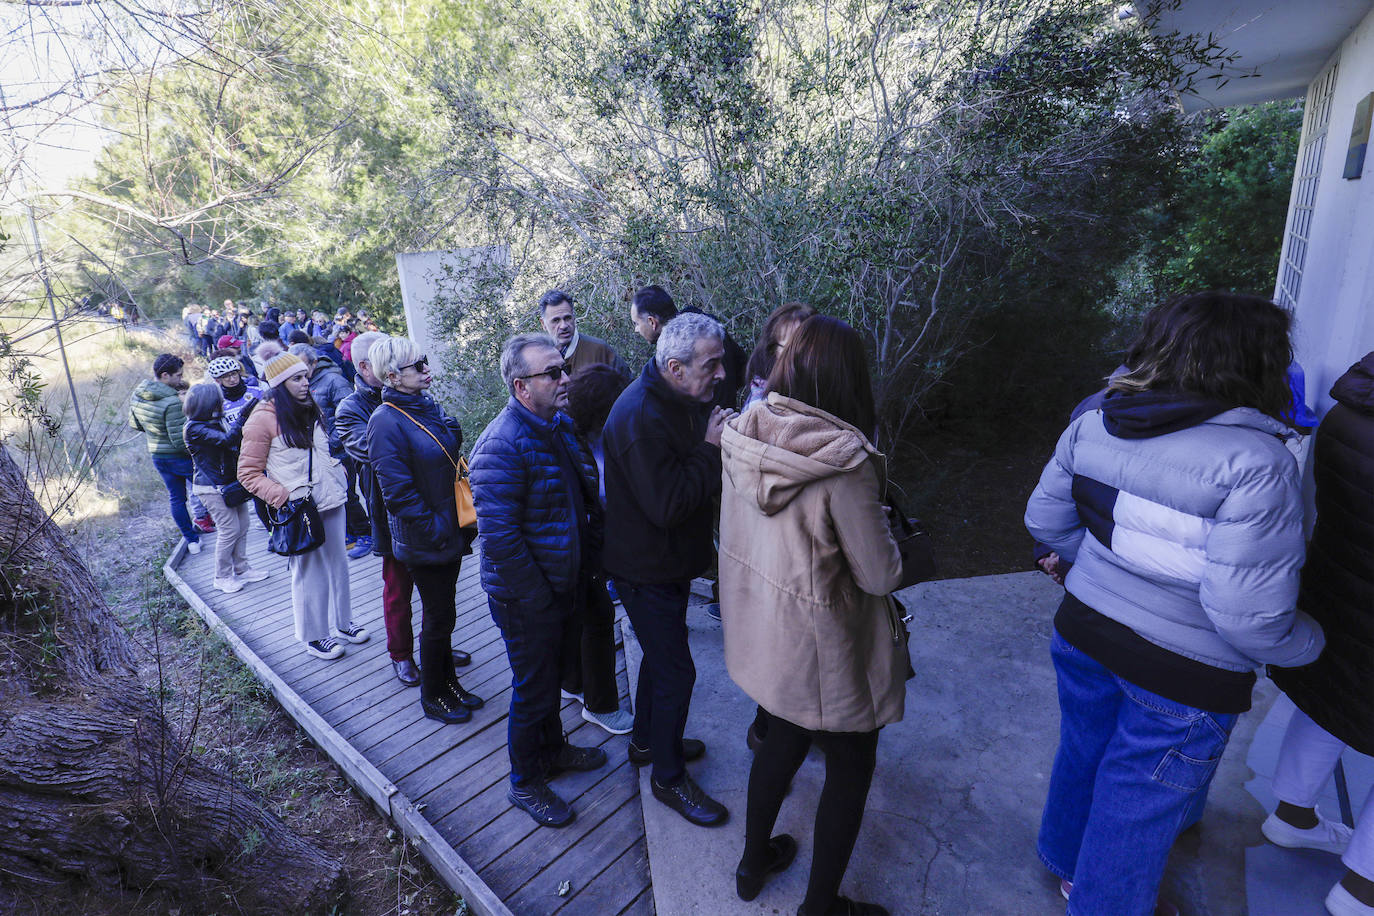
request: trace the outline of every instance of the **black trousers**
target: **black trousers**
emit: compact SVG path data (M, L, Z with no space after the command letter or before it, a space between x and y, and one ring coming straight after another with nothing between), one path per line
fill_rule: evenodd
M644 653L636 691L634 724L631 739L635 746L652 750L653 780L664 786L675 785L685 774L682 744L696 673L689 646L686 619L690 582L642 585L616 580L616 586Z
M451 652L452 635L456 619L456 584L460 570L460 559L451 563L436 565L407 565L420 596L422 608L422 621L419 643L422 697L434 698L446 689L449 684L457 680Z
M769 841L783 798L813 742L825 756L825 778L816 813L812 864L807 893L799 914L828 914L838 892L858 834L875 765L878 730L854 733L810 731L770 714L765 738L754 759L749 778L743 864L756 869L766 867L770 856Z
M359 498L357 464L351 457L344 455L341 460L346 472L347 485L346 508L346 531L350 540L371 535L372 529L368 516ZM387 524L383 518L382 524Z
M588 577L584 582L581 601L569 624L570 634L565 644L562 666L562 690L582 695L585 708L594 713L611 713L619 708L618 689L615 676L614 605L603 580Z
M561 659L566 655L574 602L572 596L556 596L547 608L533 609L514 603L502 602L488 595L488 604L492 618L501 630L512 674L512 686L508 726L508 749L511 766L511 784L520 788L543 782L554 757L565 741L561 720L559 691Z

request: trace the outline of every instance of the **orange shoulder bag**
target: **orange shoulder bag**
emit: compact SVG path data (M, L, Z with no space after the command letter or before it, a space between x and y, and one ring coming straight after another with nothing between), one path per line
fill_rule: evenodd
M454 493L459 527L471 527L477 525L477 519L469 477L469 470L465 459L460 453L456 461L434 434L403 409L391 402L383 402L385 406L392 407L401 413L414 424L433 439L453 465L455 470Z

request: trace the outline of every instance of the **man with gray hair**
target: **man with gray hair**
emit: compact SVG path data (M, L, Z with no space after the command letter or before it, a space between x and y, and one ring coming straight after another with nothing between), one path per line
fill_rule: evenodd
M560 828L573 821L574 811L548 786L548 780L562 771L599 769L607 760L604 750L569 745L560 719L560 662L576 632L572 625L584 577L599 573L601 519L596 466L578 444L571 422L565 414L569 379L565 359L552 338L542 333L515 336L504 345L499 366L512 397L486 428L471 453L471 478L481 541L481 578L493 620L501 630L513 676L507 740L511 766L509 800L541 825Z
M629 758L637 766L652 762L651 793L694 825L718 826L728 819L727 808L707 795L685 770L685 762L701 756L706 748L700 740L683 738L695 676L688 640L686 614L691 579L707 571L713 556L712 528L722 471L719 443L723 425L735 412L712 404L717 386L725 378L723 326L707 315L682 312L665 324L657 337L655 356L613 405L603 432L606 493L607 537L602 565L613 578L644 652L637 686Z

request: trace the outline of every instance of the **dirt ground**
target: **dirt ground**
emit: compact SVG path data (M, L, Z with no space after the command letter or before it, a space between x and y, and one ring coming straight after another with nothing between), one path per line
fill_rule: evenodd
M921 519L931 534L941 579L1019 572L1033 569L1032 542L1022 522L1025 505L1062 429L1056 420L1036 424L1024 423L1006 438L992 439L956 425L920 434L893 458L893 479L908 495L903 508Z
M59 365L52 353L34 364L49 380L47 399L64 425L59 439L46 443L16 437L9 440L31 466L49 471L42 502L62 505L56 516L77 543L111 604L140 651L142 673L149 688L165 698L166 713L196 752L230 771L282 820L345 864L349 893L332 912L365 916L435 916L467 911L422 858L342 776L217 637L211 637L163 576L160 568L178 538L167 511L166 492L147 457L142 435L123 425L128 392L146 374L154 355L164 350L185 354L181 338L149 330L119 331L93 323L77 334L68 354L90 439L100 444L95 486L84 484L68 499L76 480L57 471L81 450ZM0 875L0 896L9 911L39 914L181 914L238 912L232 897L215 896L202 900L173 900L154 894L103 895L75 884L53 888L5 887ZM190 359L185 378L193 383L201 380L202 370Z

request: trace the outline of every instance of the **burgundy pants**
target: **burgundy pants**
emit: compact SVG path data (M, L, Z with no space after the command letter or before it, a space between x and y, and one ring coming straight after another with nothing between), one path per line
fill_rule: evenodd
M383 579L383 608L388 652L393 661L412 659L414 641L412 625L412 594L414 583L411 573L405 564L391 556L384 556L382 569Z

